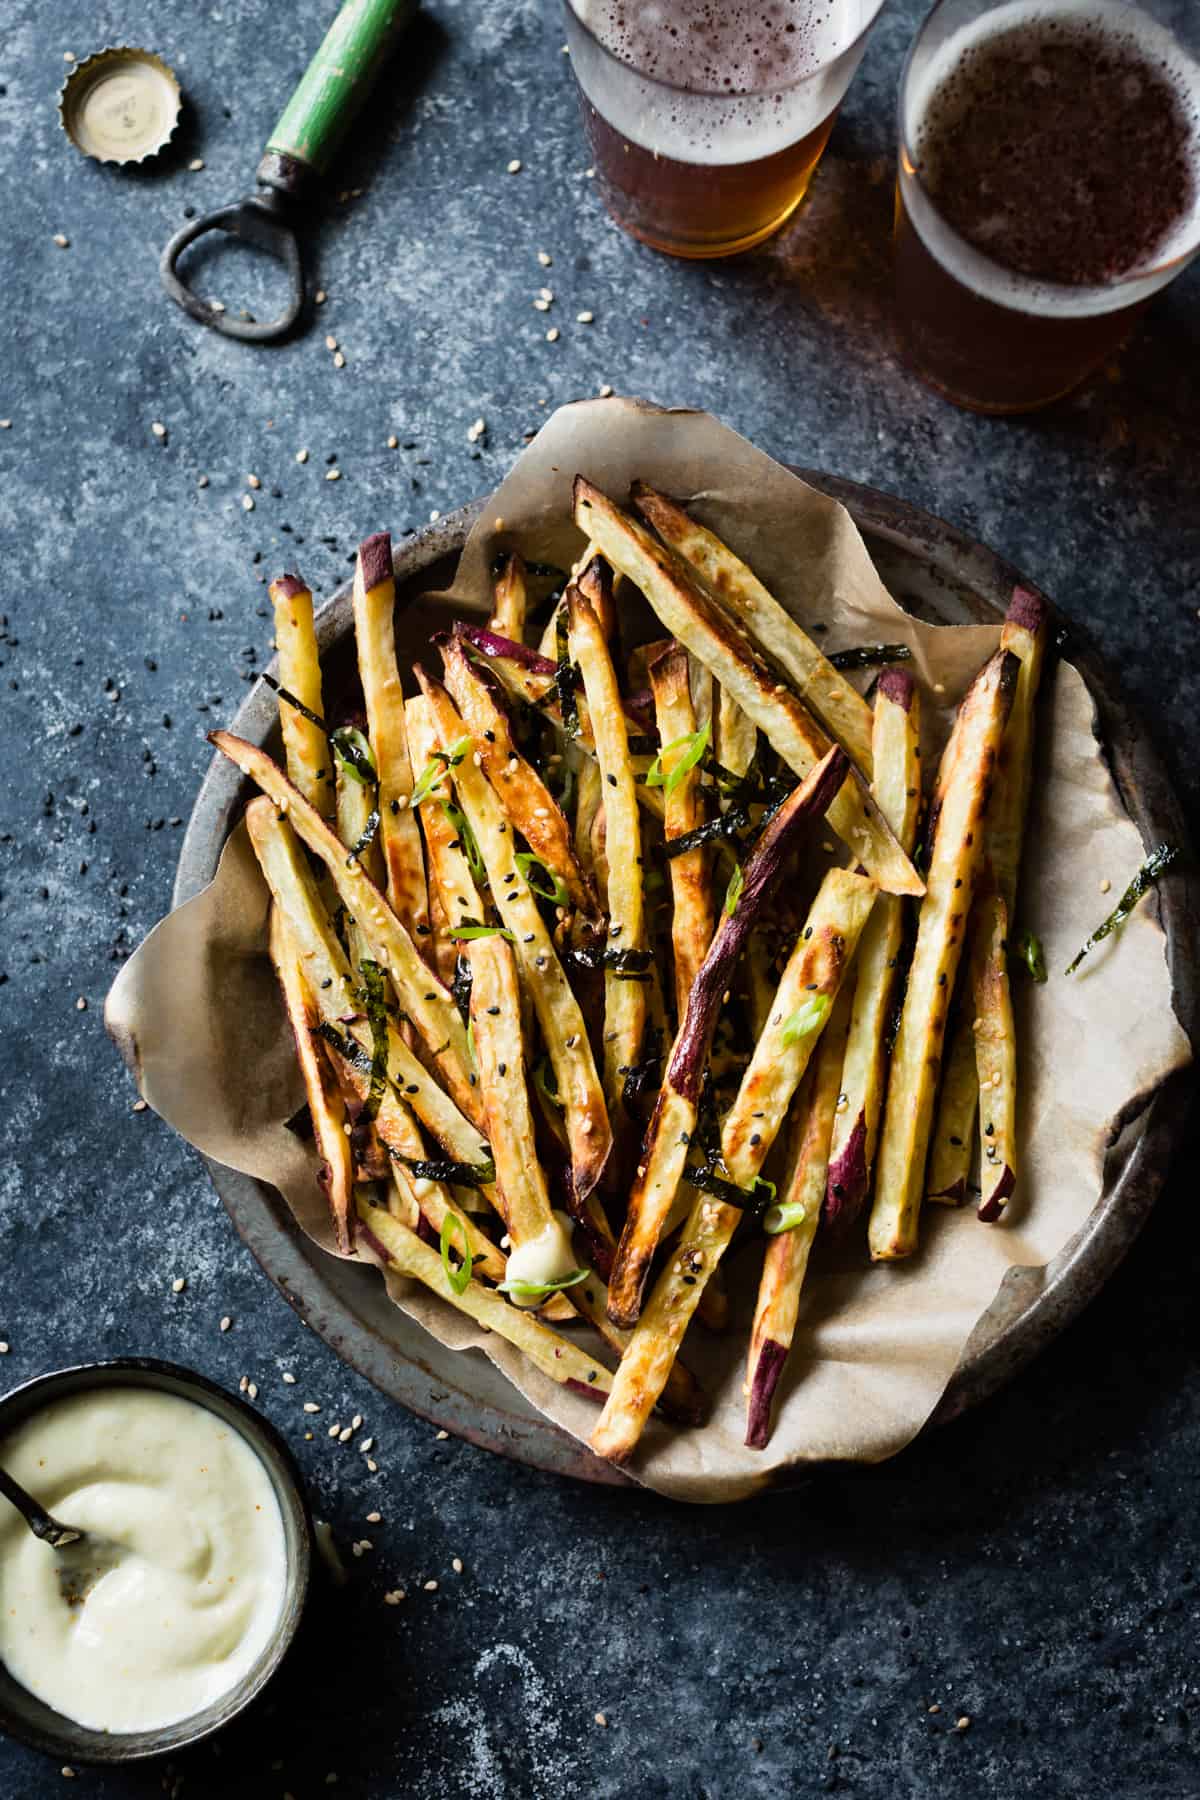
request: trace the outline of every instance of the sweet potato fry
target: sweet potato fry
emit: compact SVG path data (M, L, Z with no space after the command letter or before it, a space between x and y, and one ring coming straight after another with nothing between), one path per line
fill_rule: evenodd
M730 1181L744 1192L755 1184L796 1088L817 1045L875 896L874 882L836 869L826 876L784 976L765 1040L761 1041L721 1130L721 1158ZM700 1191L675 1251L659 1277L616 1374L610 1399L590 1441L593 1449L617 1462L625 1460L634 1448L660 1392L701 1293L731 1241L742 1215L742 1205ZM800 1008L786 1014L783 1007L802 995Z
M639 813L619 688L608 645L588 594L604 587L608 578L602 564L593 562L566 594L570 650L580 670L592 720L602 784L606 826L608 936L614 948L633 957L646 951ZM646 1016L645 971L605 968L604 1059L603 1080L610 1121L615 1131L624 1115L622 1096L626 1076L639 1061Z
M886 1042L898 981L904 934L903 901L893 895L881 895L860 943L840 1100L829 1148L826 1214L828 1225L846 1228L858 1217L867 1196L874 1161L886 1074ZM921 799L920 736L920 699L911 676L905 671L888 668L880 678L875 699L872 753L875 798L905 852L913 854Z
M514 744L508 716L495 701L484 680L468 656L462 639L451 635L441 645L446 684L472 738L475 756L492 786L510 824L523 835L534 853L565 888L569 901L590 921L598 919L599 905L596 892L578 861L568 822L540 776Z
M701 763L680 770L679 764L700 742L689 682L687 652L673 641L650 662L649 673L662 749L660 757L665 809L665 835L668 841L691 832L705 821ZM709 851L703 845L668 861L673 906L672 935L677 1019L683 1020L689 995L712 938L715 916Z
M252 778L291 824L308 848L324 863L340 899L360 929L376 961L387 970L401 1004L424 1043L428 1056L458 1105L470 1115L476 1108L476 1097L468 1081L469 1059L465 1028L449 992L421 959L405 928L354 857L349 855L337 836L303 798L264 751L225 731L210 733L210 741Z
M268 933L269 953L278 977L301 1068L319 1160L318 1180L328 1200L338 1248L350 1254L354 1171L346 1125L346 1110L329 1066L319 1052L313 1034L319 1018L304 972L304 967L280 909L272 905Z
M575 477L575 522L594 537L608 561L638 586L664 626L707 666L797 775L803 779L829 748L830 740L786 683L770 668L748 636L699 585L674 554L582 477ZM828 810L829 823L884 891L920 895L925 888L857 774L850 770Z
M920 1204L925 1185L925 1167L949 1004L963 947L967 919L983 852L984 826L994 771L1021 664L1015 656L1001 649L985 666L964 699L944 756L932 804L927 893L919 915L917 939L891 1065L868 1236L872 1259L889 1260L911 1255L916 1249Z
M359 548L353 586L353 604L359 668L367 712L368 734L378 776L381 842L387 873L387 896L392 909L419 945L428 934L428 904L420 834L409 809L413 780L404 722L404 703L396 656L393 618L396 600L390 537L385 531L365 539Z
M704 1077L716 1023L734 969L755 921L771 897L784 868L789 850L815 817L819 817L845 776L846 753L832 747L805 782L795 789L768 823L746 862L743 888L734 913L723 915L690 994L642 1149L627 1215L610 1279L610 1317L627 1329L637 1322L650 1265L678 1190L698 1116Z
M611 1388L611 1373L574 1343L551 1330L533 1314L510 1305L501 1294L472 1281L460 1295L445 1275L440 1254L383 1208L372 1207L365 1198L358 1199L358 1216L367 1246L401 1273L412 1277L460 1311L514 1344L533 1364L558 1384L605 1394Z
M836 742L841 743L866 779L872 778L872 720L870 707L755 575L716 535L691 518L679 504L640 481L633 488L634 505L670 548L682 557L725 611L745 626L770 658L787 674L795 690Z
M525 560L514 550L501 556L493 578L493 609L488 622L490 630L519 642L524 638L527 609L527 590Z
M316 721L324 717L321 673L313 621L313 604L310 590L298 575L286 574L270 583L280 686L301 703L304 711L280 698L280 719L286 763L290 779L314 808L326 818L333 813L332 757L327 735Z
M978 896L972 928L977 935L978 950L971 957L972 984L968 998L973 1006L980 1117L980 1164L981 1196L977 1215L985 1222L994 1223L1001 1215L1017 1184L1016 1131L1016 1042L1007 965L1008 913L1000 891L993 889Z
M826 1194L831 1135L841 1088L841 1075L851 1017L852 987L848 984L839 992L816 1053L793 1104L786 1172L779 1192L780 1223L790 1218L796 1222L768 1236L751 1337L747 1375L747 1446L763 1449L769 1438L773 1400L792 1345L801 1291Z

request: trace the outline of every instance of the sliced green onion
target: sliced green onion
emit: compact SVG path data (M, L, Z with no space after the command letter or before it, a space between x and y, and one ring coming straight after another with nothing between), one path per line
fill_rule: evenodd
M443 1221L440 1237L440 1249L442 1266L448 1283L455 1295L463 1295L471 1279L472 1258L469 1252L469 1241L465 1224L457 1214L447 1211ZM456 1268L449 1259L456 1227L462 1237L462 1260Z
M451 942L458 942L479 940L498 935L510 942L516 942L513 934L505 928L497 926L489 926L467 920L447 933Z
M807 1216L806 1206L797 1200L770 1206L763 1218L763 1231L769 1235L778 1235L793 1229L804 1222Z
M776 1183L757 1175L751 1185L751 1192L757 1197L761 1190L766 1196L765 1204L769 1205L775 1201L777 1193Z
M1041 940L1033 933L1027 930L1022 933L1017 945L1018 951L1035 983L1043 984L1048 980L1048 974Z
M707 751L710 735L710 724L706 722L700 729L693 733L683 735L665 746L654 758L645 776L645 786L650 787L662 787L666 796L671 795L687 775L702 759ZM669 773L664 773L662 766L663 755L686 744L688 749L673 765Z
M872 645L856 647L829 653L828 660L832 667L840 671L857 669L909 660L912 656L911 648L904 644L879 643Z
M1176 861L1180 853L1174 846L1160 845L1152 851L1136 874L1111 914L1088 938L1065 971L1069 975L1074 971L1094 946L1123 924L1141 898L1162 873Z
M330 745L344 772L362 786L377 786L377 771L368 739L361 730L353 727L339 727L329 734Z
M823 1023L830 1009L831 1001L829 995L817 994L800 1006L784 1023L782 1030L782 1046L787 1049L800 1039L817 1031Z
M449 752L435 751L415 785L410 800L412 806L417 807L425 800L447 770L458 766L472 747L473 739L465 734L453 744Z
M736 865L729 880L724 900L724 911L729 917L734 914L744 886L744 875L741 865Z
M589 1268L578 1268L562 1279L542 1283L536 1283L520 1280L504 1281L498 1285L497 1291L513 1295L519 1298L532 1298L546 1296L574 1286L589 1278L592 1272Z
M473 1067L478 1068L478 1061L475 1040L473 1019L468 1018L466 1035L469 1053Z
M375 961L365 960L359 964L364 986L365 1008L372 1037L372 1051L370 1067L370 1085L362 1116L367 1120L375 1119L388 1082L388 1027L385 984L382 969Z
M514 859L517 866L533 893L560 906L566 906L569 897L566 886L541 858L531 852L517 852ZM550 888L539 886L532 876L530 871L535 867L544 871L554 885Z
M449 801L441 800L440 804L444 814L455 830L458 838L458 846L466 858L472 879L477 887L487 885L488 880L486 867L473 831L465 815L459 807Z
M533 1077L535 1088L552 1106L560 1112L564 1110L564 1103L559 1094L556 1075L547 1055L543 1056L534 1067Z

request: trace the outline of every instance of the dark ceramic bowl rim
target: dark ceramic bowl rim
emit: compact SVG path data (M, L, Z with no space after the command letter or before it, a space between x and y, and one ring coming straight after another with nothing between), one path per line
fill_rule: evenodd
M201 1711L171 1725L137 1733L106 1734L73 1722L30 1693L0 1664L0 1732L65 1763L123 1763L176 1753L212 1735L244 1711L275 1675L295 1637L307 1598L312 1566L313 1526L301 1475L292 1452L276 1428L238 1396L192 1369L160 1359L128 1357L73 1365L30 1378L0 1397L0 1439L51 1400L94 1387L146 1387L193 1400L235 1427L263 1461L279 1501L287 1543L288 1565L283 1607L271 1638L254 1665L237 1685Z

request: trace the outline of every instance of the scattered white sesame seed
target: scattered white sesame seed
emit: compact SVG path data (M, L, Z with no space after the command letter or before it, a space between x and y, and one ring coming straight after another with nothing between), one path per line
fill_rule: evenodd
M395 1589L388 1592L383 1596L385 1604L392 1606L398 1605L404 1600L405 1596L404 1591L400 1589Z
M584 170L584 177L591 180L595 175L595 171L594 167L589 167Z
M76 53L68 50L63 52L63 62L72 63L76 61Z
M1107 877L1100 881L1099 887L1101 894L1107 894L1111 889L1111 882Z
M219 1322L219 1330L223 1333L227 1332L231 1327L232 1323L232 1318L228 1315L224 1315Z
M87 999L81 996L75 1001L76 1010L81 1012L87 1009Z
M560 334L557 327L551 327L546 333L546 340L551 343L558 341Z
M358 1447L361 1452L365 1454L373 1448L375 1440L371 1436L362 1441Z
M181 1276L174 1279L171 1285L171 1291L176 1294L182 1293L186 1287L186 1278Z
M552 256L545 251L537 251L537 259L540 265L546 268L552 266Z
M542 296L534 298L532 302L533 308L541 312L545 312L549 310L551 302Z
M464 1567L462 1560L457 1556L452 1559L452 1569L457 1574L462 1574Z
M381 1522L382 1514L378 1511L372 1511L366 1515L367 1522L372 1523L377 1523Z
M260 479L256 474L250 473L246 478L248 487L256 491L261 489L262 484Z
M324 478L328 481L335 481L341 478L341 470L335 467L327 470Z
M64 1765L61 1770L61 1774L63 1778L70 1779L74 1778L76 1773L75 1769L69 1765Z
M247 1388L248 1397L252 1401L257 1399L259 1391L258 1385L255 1381L250 1381Z
M207 488L209 484L209 477L205 474L201 474L197 479L197 487L201 489Z
M295 454L295 459L298 464L305 464L309 458L309 452L307 448L301 448Z
M436 1579L430 1579L422 1584L425 1591L430 1592L437 1591L439 1585Z
M7 430L12 428L12 420L8 418L0 419L0 429Z
M10 1345L8 1341L0 1340L0 1355L5 1355L9 1353L10 1349Z
M335 336L331 334L327 334L325 338L325 347L330 351L336 351L338 347L338 342Z
M338 1441L343 1444L348 1443L354 1434L348 1425L338 1433Z
M958 1717L956 1721L956 1729L961 1732L967 1730L970 1726L972 1722L970 1716L965 1714Z
M327 298L326 290L318 289L315 295L315 302L318 306L324 304Z
M239 1379L239 1391L245 1393L248 1386L248 1377L244 1375Z
M248 493L243 495L241 503L244 511L249 512L255 510L255 502L253 496Z
M607 1727L608 1722L605 1714L601 1712L596 1712L594 1716L595 1723L599 1726L603 1727Z
M340 1422L334 1422L328 1429L328 1435L331 1439L335 1439L339 1436L341 1429Z
M539 291L539 297L548 303L552 303L555 297L553 291L544 285Z
M390 434L386 441L386 447L393 450L398 448L399 442L398 437L394 434Z
M303 1411L307 1414L314 1415L319 1413L321 1409L319 1404L311 1401L307 1401L303 1403Z
M307 1430L304 1434L304 1440L307 1442L312 1442L314 1437L313 1432Z
M153 421L150 428L153 435L157 438L162 439L166 437L167 433L167 427L161 421Z
M584 310L577 313L576 318L577 323L588 324L594 322L594 313L589 310Z
M605 398L612 397L614 391L611 385L604 383L598 388L598 397Z
M366 1460L366 1466L369 1472L374 1473L378 1473L378 1466L375 1461L368 1457Z
M334 367L340 369L346 366L346 357L342 351L338 350L334 355L333 360Z
M486 430L486 420L480 415L467 430L467 441L474 444L483 436Z
M192 159L189 163L188 167L191 172L199 172L204 169L205 164L203 159L198 157Z
M945 692L945 684L940 682L935 682L933 685L934 692L940 694Z
M53 241L55 245L61 249L65 249L69 247L70 241L68 237L63 234L59 233L54 235Z
M522 164L520 159L513 158L507 165L507 173L514 174L521 172Z
M447 1431L441 1428L436 1434L436 1441L442 1441L447 1439L449 1435Z
M295 1385L297 1379L295 1375L289 1371L282 1373L281 1379L283 1383L290 1386Z
M358 1431L362 1426L364 1421L361 1414L355 1414L352 1419L351 1426L354 1431Z

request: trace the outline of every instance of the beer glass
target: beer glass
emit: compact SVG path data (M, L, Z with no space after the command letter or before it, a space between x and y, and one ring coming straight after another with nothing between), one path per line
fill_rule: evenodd
M601 195L620 226L658 250L689 258L723 257L747 249L777 230L802 200L862 54L867 34L884 0L782 0L730 5L721 0L565 0L569 48Z
M1117 349L1147 302L1197 254L1200 241L1200 0L939 0L911 48L901 81L894 261L899 320L918 369L930 383L959 405L992 414L1044 407L1072 389Z

